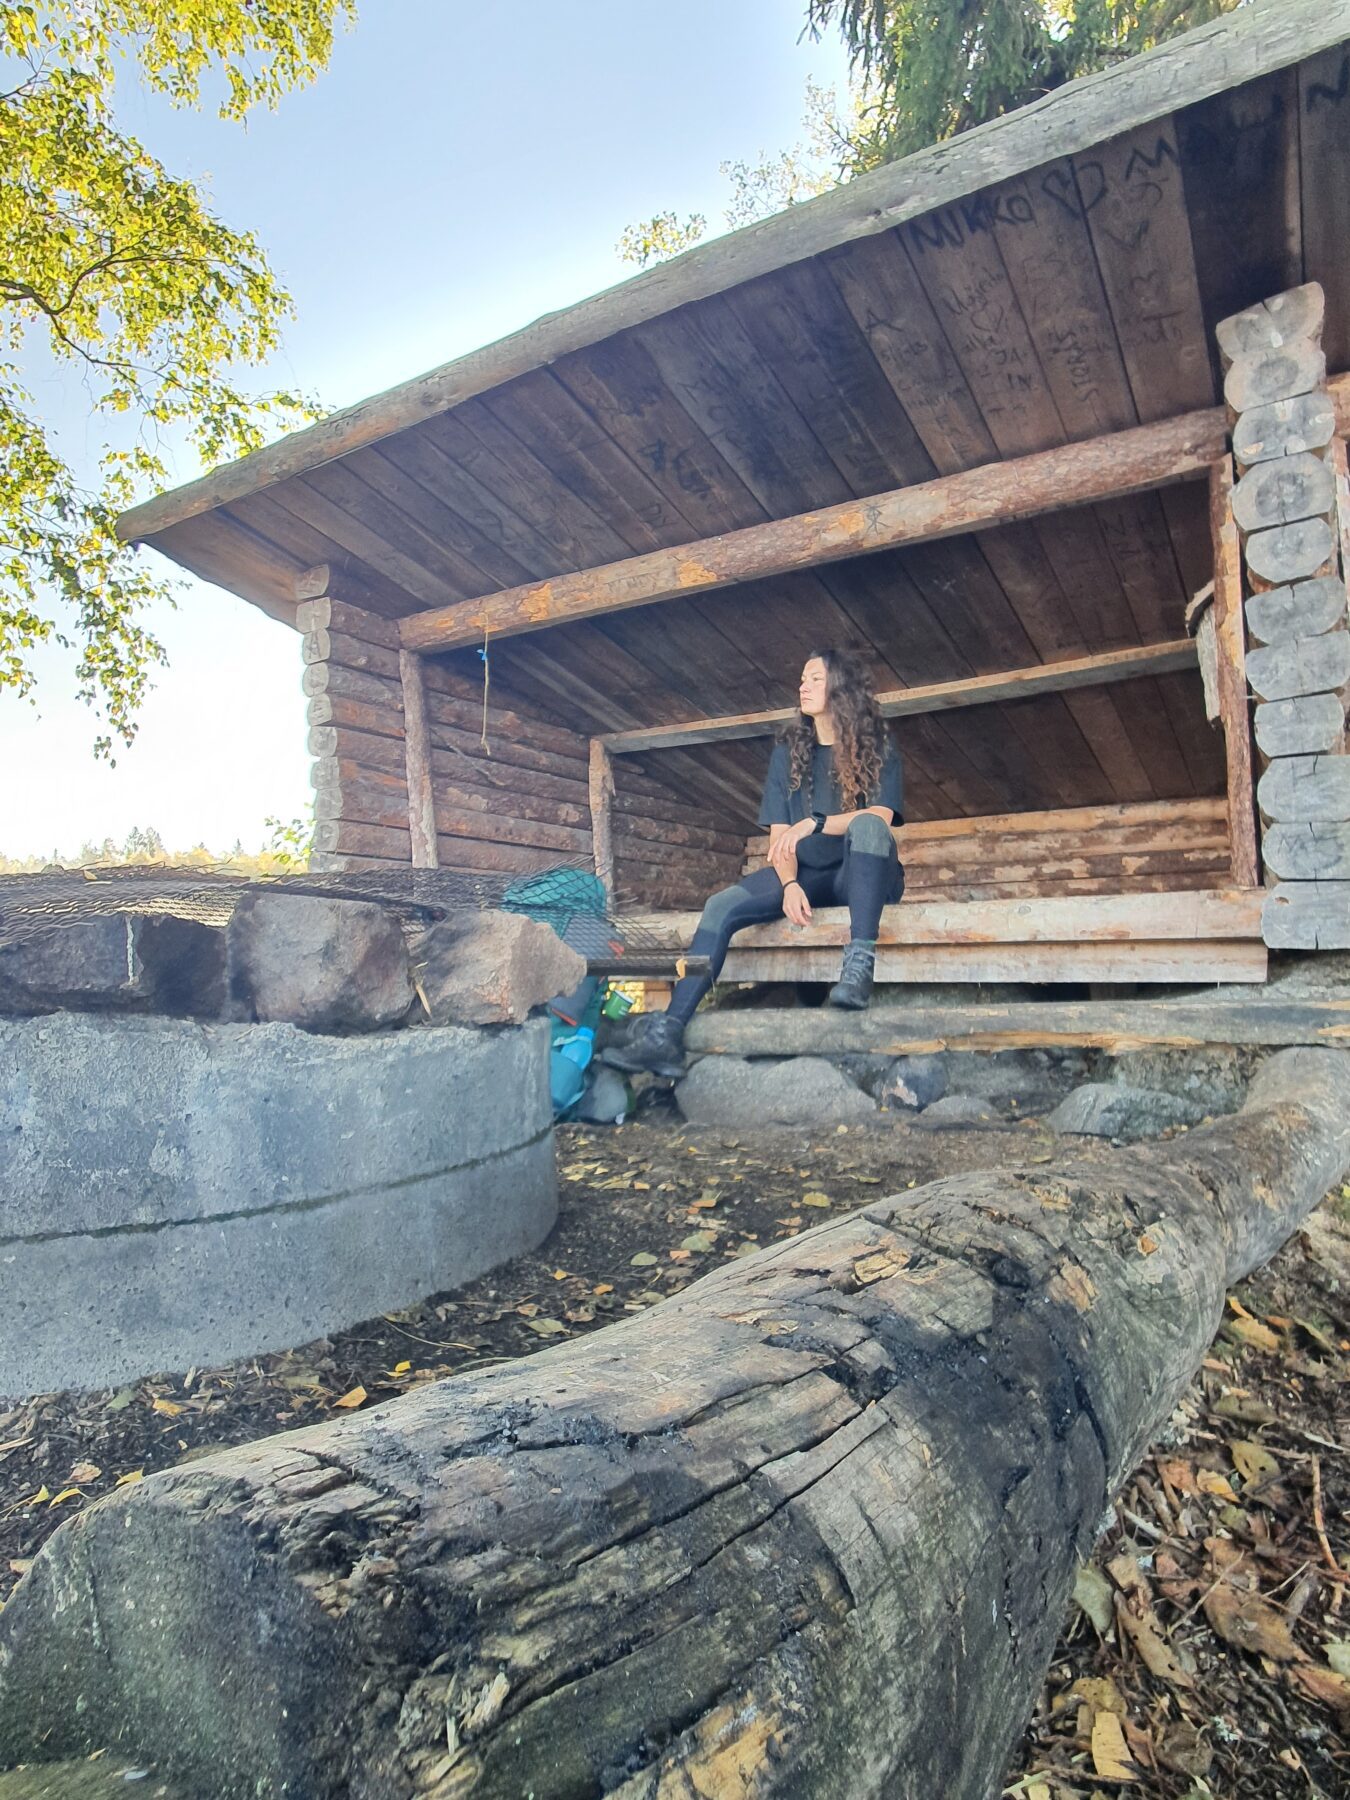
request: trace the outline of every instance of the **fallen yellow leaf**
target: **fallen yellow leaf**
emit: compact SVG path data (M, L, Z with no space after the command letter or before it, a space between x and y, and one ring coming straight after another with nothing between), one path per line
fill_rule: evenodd
M73 1497L81 1496L81 1489L77 1486L70 1486L51 1497L48 1503L49 1507L54 1507Z
M593 1293L597 1295L601 1295L613 1292L613 1285L606 1283L598 1283L593 1286Z
M820 1191L812 1190L803 1193L800 1204L818 1208L828 1208L832 1206L832 1201L826 1193Z
M1217 1497L1236 1502L1238 1496L1224 1476L1204 1468L1197 1470L1196 1479L1199 1490Z
M1138 1779L1139 1772L1129 1753L1120 1719L1114 1712L1100 1711L1092 1718L1091 1747L1094 1768L1098 1777L1119 1782L1132 1782Z
M1253 1347L1270 1352L1279 1351L1281 1342L1275 1332L1262 1322L1244 1313L1225 1322L1224 1332Z
M334 1408L349 1409L355 1409L362 1405L368 1397L364 1386L358 1385L333 1402Z
M1280 1465L1276 1457L1258 1443L1242 1440L1233 1440L1228 1447L1235 1466L1245 1482L1253 1483L1280 1473Z
M144 1472L142 1468L122 1474L117 1479L115 1485L119 1486L140 1483L144 1478Z
M157 1396L153 1402L153 1410L157 1413L171 1417L177 1416L183 1412L185 1408L180 1404Z
M411 1367L411 1361L404 1360L397 1363L392 1372L395 1376L404 1374L410 1371Z

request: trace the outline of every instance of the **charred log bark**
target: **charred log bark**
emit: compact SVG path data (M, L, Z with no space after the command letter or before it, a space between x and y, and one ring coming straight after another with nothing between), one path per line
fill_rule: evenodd
M1192 1376L1220 1319L1227 1286L1272 1254L1350 1161L1350 1056L1294 1049L1268 1062L1240 1116L1096 1164L952 1178L876 1204L721 1269L646 1315L520 1363L451 1381L344 1422L292 1433L160 1475L108 1498L56 1533L0 1618L0 1762L118 1743L181 1773L201 1795L569 1797L821 1797L928 1794L971 1800L991 1794L1050 1657L1071 1582L1109 1501Z

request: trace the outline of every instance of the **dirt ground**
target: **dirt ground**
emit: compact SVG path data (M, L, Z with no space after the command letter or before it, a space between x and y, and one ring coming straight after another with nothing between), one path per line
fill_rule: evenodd
M1187 1398L1128 1486L1077 1590L1037 1709L1008 1773L1005 1793L1033 1800L1099 1800L1125 1792L1178 1800L1334 1800L1350 1791L1350 1404L1350 1188L1331 1195L1305 1230L1230 1298L1229 1316ZM49 1395L0 1414L0 1603L60 1522L116 1487L219 1447L321 1419L335 1409L374 1406L421 1383L530 1353L656 1303L715 1265L847 1210L952 1172L1044 1161L1063 1153L1048 1128L1028 1118L1002 1132L920 1133L898 1118L826 1133L696 1131L657 1106L623 1128L563 1127L558 1134L561 1216L545 1246L464 1289L285 1354L133 1383L113 1393ZM93 1787L49 1784L36 1772L0 1778L0 1795L92 1794ZM122 1792L125 1763L109 1757L98 1772ZM1095 1161L1110 1147L1087 1140L1081 1155ZM150 1772L140 1792L169 1794Z

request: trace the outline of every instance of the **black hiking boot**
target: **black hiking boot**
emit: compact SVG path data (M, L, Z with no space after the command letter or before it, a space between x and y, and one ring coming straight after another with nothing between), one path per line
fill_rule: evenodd
M864 944L853 942L845 950L840 980L830 990L827 1001L834 1007L851 1010L864 1010L868 1005L874 981L875 950Z
M623 1044L607 1047L602 1053L602 1060L612 1066L630 1073L647 1072L677 1080L685 1073L684 1023L665 1012L635 1015Z

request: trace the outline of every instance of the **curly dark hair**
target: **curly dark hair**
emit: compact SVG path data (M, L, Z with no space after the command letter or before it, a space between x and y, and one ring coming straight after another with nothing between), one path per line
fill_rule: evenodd
M877 787L887 747L887 730L880 715L865 664L855 652L829 648L811 652L807 659L820 658L826 669L826 698L835 729L834 762L842 807L847 811L861 810ZM800 712L781 735L789 750L789 791L796 791L809 776L816 739L813 720Z

